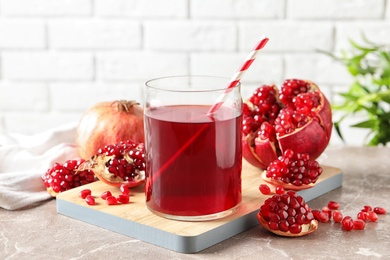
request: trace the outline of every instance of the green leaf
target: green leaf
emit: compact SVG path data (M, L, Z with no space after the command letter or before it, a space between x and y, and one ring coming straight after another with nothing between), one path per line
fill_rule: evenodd
M355 41L351 40L350 39L350 44L356 49L360 50L364 52L368 52L366 53L375 51L379 48L375 47L376 46L369 48L371 47L364 47L356 43Z
M376 129L378 126L378 120L366 120L368 121L364 121L353 125L351 125L351 127L362 128Z
M334 125L336 132L342 141L345 142L345 141L341 132L340 125L340 120L339 122L335 122Z

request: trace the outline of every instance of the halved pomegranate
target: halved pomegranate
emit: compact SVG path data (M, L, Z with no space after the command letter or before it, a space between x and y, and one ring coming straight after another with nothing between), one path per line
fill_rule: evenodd
M271 162L274 161L288 149L291 149L300 154L308 154L311 160L314 160L320 156L327 146L330 140L332 128L332 116L330 104L317 85L307 80L289 79L283 83L280 92L275 85L264 85L255 90L252 96L244 103L243 116L243 129L242 133L243 149L243 157L251 164L262 169L266 169Z
M120 187L125 184L128 187L135 187L145 182L145 152L144 143L138 143L128 140L119 143L105 146L97 151L99 152L89 160L80 165L79 170L92 170L99 179L109 185Z
M315 231L318 227L318 221L315 219L311 209L306 203L303 198L293 191L288 191L287 193L274 195L265 200L264 204L261 206L257 216L259 223L267 230L273 233L281 236L294 237L307 235Z

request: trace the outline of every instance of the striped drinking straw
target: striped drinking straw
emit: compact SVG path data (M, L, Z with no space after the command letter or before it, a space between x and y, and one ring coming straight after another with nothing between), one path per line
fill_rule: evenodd
M248 69L251 65L255 59L260 50L265 46L269 39L267 37L263 36L261 40L254 47L238 70L231 79L227 85L224 92L213 105L210 109L207 114L211 115L217 111L222 105L226 100L228 95L233 89L240 81L243 75Z

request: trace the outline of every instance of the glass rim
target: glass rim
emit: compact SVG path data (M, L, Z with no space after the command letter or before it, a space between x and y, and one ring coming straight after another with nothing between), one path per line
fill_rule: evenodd
M209 75L174 75L172 76L167 76L159 77L148 80L145 82L145 86L149 88L161 91L172 92L181 92L185 93L194 92L198 93L203 92L214 92L225 91L226 87L229 82L230 79L226 77ZM226 80L226 83L222 86L217 88L209 89L211 88L205 89L192 90L180 89L174 89L158 87L150 85L150 83L155 82L160 80L173 79L175 78L202 78L221 79ZM240 81L232 88L235 89L241 87L241 83Z

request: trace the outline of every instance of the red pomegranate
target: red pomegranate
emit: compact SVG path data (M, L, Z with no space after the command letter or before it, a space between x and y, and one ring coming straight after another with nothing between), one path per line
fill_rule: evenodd
M131 140L135 142L144 143L144 134L143 111L142 107L135 101L120 100L120 101L97 103L86 111L81 118L77 128L77 134L76 141L80 157L86 160L90 159L94 155L98 153L98 150L106 145L118 143L121 141Z
M251 164L262 169L266 169L271 162L274 161L288 149L292 149L295 153L305 154L309 155L310 160L314 160L320 156L327 146L330 140L332 128L332 116L330 104L317 85L307 80L289 79L284 82L279 91L275 85L264 85L255 90L252 96L244 103L243 116L243 129L242 133L243 149L243 157Z

